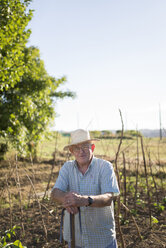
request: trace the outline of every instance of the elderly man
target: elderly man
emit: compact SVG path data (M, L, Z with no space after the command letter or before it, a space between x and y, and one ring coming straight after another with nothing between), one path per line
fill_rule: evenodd
M56 182L53 188L51 195L52 200L60 203L66 209L64 219L64 239L68 242L70 248L70 213L74 214L75 218L75 246L81 248L117 248L113 202L113 197L119 194L119 190L115 174L111 163L93 156L93 152L95 147L94 143L97 139L91 139L88 131L82 129L78 129L71 133L71 143L63 149L69 149L75 158L75 160L66 162L62 167ZM80 214L78 214L78 209L80 210ZM82 229L80 226L80 220L81 222Z

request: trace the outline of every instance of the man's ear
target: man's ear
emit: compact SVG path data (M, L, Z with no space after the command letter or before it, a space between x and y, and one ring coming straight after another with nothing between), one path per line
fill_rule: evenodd
M69 151L73 154L73 152L72 147L69 147Z
M91 147L93 153L93 150L94 152L95 146L93 143Z

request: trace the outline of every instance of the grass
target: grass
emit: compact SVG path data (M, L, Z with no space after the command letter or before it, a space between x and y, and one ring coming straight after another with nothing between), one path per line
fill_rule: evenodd
M52 132L51 136L48 138L41 141L38 148L38 155L39 159L52 159L54 151L57 150L65 155L68 153L64 151L63 150L63 149L65 145L69 144L70 140L70 137L63 136L61 133L53 132ZM159 138L147 138L143 137L144 147L146 154L150 153L151 159L152 161L156 161L157 163L161 163L166 162L166 155L165 150L166 144L166 140L165 136L161 141ZM100 141L97 141L95 144L96 146L94 154L97 155L110 158L112 160L114 160L118 148L119 142L120 141L118 137L110 137L104 138L104 136L100 137ZM121 148L121 153L125 151L126 158L131 160L136 159L137 155L137 138L133 136L134 137L130 136L132 137L124 138L123 140ZM138 147L139 155L140 159L142 159L142 155L140 139L138 139ZM13 155L15 150L11 149L9 149L11 150L7 152L7 156L10 157L12 153ZM1 143L1 138L0 141Z
M64 146L68 144L69 144L69 137L66 137L62 136L59 132L58 136L54 135L49 139L46 140L46 139L41 142L38 149L38 154L39 158L43 158L50 159L52 158L52 154L54 153L56 148L59 152L66 154L67 152L63 151ZM166 143L166 138L162 138L161 142L159 138L145 138L143 139L144 143L144 147L146 154L150 153L151 159L152 161L156 161L157 163L166 162L166 155L165 151ZM94 154L97 155L110 158L112 161L115 158L119 143L119 139L114 138L114 139L110 138L106 139L102 138L100 140L95 143L95 149ZM125 151L126 158L132 160L136 159L137 155L137 141L136 137L132 137L131 139L123 139L122 145L121 148L121 153ZM142 158L142 154L140 140L139 138L138 143L139 156L141 160Z
M152 171L155 177L157 185L163 184L164 188L166 184L164 179L166 175L166 155L165 151L166 143L166 138L163 138L160 142L159 138L145 138L143 139L147 165L147 171L149 178L149 184L153 185L149 164L149 160L148 155L150 153L152 164ZM46 139L41 142L38 148L38 158L41 162L45 160L47 161L53 159L53 154L56 150L56 159L62 160L61 166L65 160L68 160L68 151L64 151L63 149L65 145L69 144L69 137L65 137L59 133L52 133L51 137ZM129 139L123 139L118 161L118 167L120 170L121 180L123 181L123 160L122 151L125 155L126 165L126 172L129 177L126 183L135 184L136 169L137 161L137 137L132 137ZM94 144L96 145L94 155L112 161L114 166L114 161L118 147L120 141L119 138L102 138ZM43 182L39 184L41 190L44 190L51 170L51 166L46 168L44 163L42 164L34 164L30 171L31 173L35 172L35 177L39 178L38 180ZM142 154L140 139L138 140L139 172L139 188L143 184L145 184L144 168ZM2 166L0 171L3 176L0 178L5 181L5 176L9 169L5 164L4 169ZM25 176L22 177L22 181L26 181L26 177L24 174L24 168L32 165L25 164L19 168L20 173ZM6 155L6 159L11 159L12 154L14 155L14 150L10 150ZM29 185L24 185L27 191L30 191L26 187ZM38 185L36 184L37 192L38 190ZM69 158L72 159L72 157Z

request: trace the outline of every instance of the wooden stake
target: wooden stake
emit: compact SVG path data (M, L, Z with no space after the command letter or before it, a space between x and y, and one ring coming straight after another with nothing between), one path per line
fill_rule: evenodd
M142 238L139 228L133 215L132 215L130 210L122 203L121 204L127 211L131 216L132 220L133 220L137 230L138 235L141 241L142 239Z
M151 211L151 202L150 193L150 189L148 181L148 175L146 162L144 149L143 140L142 136L140 137L141 139L141 143L142 153L144 165L144 168L146 180L147 192L148 203L149 213L150 227L152 226L152 222Z
M120 190L120 178L119 174L118 165L117 163L120 150L122 142L123 135L124 129L123 120L122 115L120 110L119 109L121 119L122 127L121 136L118 148L115 159L115 163L116 173L118 181L119 188ZM121 208L120 203L120 194L117 198L117 226L119 233L121 241L122 248L126 248L126 246L123 235L120 224L120 206Z
M75 248L75 218L74 214L70 214L70 221L71 235L71 248Z
M124 181L124 200L123 201L125 206L127 201L126 198L127 200L127 196L126 181L126 163L125 156L124 152L122 152L123 156L123 167ZM125 213L124 218L126 221L127 215L126 209L125 208Z

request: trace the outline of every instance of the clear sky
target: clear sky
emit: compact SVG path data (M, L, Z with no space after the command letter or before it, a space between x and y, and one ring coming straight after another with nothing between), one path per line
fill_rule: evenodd
M47 72L52 76L58 78L63 76L67 76L67 83L61 89L67 89L76 92L77 96L74 100L70 99L59 100L55 107L58 115L55 121L54 129L69 131L78 128L87 128L91 130L116 129L121 129L121 124L119 108L122 112L125 129L140 129L145 128L154 129L159 128L159 103L161 109L162 127L166 127L166 0L33 0L30 7L35 10L33 18L29 25L32 32L28 45L32 45L36 46L40 49L41 57L44 61Z

